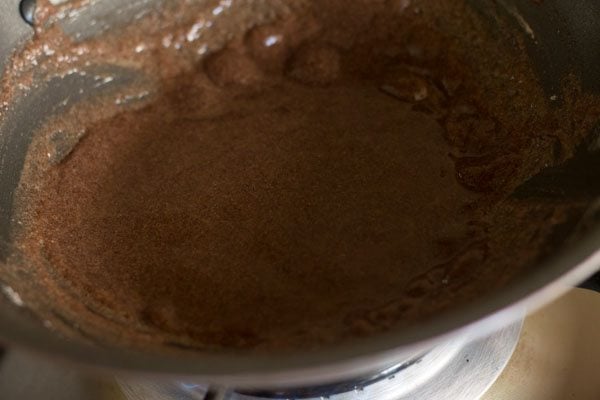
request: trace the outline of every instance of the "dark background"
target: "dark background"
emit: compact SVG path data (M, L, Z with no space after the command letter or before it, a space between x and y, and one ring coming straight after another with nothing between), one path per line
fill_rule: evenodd
M600 292L600 272L599 272L587 281L583 283L580 287L593 290Z

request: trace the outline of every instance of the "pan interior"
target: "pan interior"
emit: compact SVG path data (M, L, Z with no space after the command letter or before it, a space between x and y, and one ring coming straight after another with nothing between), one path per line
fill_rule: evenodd
M30 310L54 330L75 340L156 351L290 351L343 343L418 324L498 291L530 272L579 231L597 193L588 174L598 157L590 155L599 108L598 98L582 90L576 75L564 75L555 91L545 90L527 53L527 40L502 12L490 20L461 2L302 1L291 7L282 1L211 1L188 4L134 2L117 14L110 2L97 1L81 7L43 5L38 9L40 33L15 59L5 78L0 142L2 202L3 279L8 297Z

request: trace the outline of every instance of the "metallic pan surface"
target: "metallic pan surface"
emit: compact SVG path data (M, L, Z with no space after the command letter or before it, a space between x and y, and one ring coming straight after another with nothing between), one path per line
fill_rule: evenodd
M213 353L177 356L94 347L77 342L68 342L55 336L15 308L0 302L0 337L11 343L88 366L139 374L187 377L200 381L239 387L276 387L306 385L346 379L369 373L410 358L442 341L458 337L475 338L507 325L521 317L524 309L533 310L559 296L594 272L600 264L600 213L597 206L588 212L584 230L566 250L560 252L513 285L478 302L448 313L417 327L392 332L346 345L301 354L260 356ZM596 62L600 54L589 49L600 49L600 4L595 0L546 0L539 6L530 0L471 0L472 4L490 24L493 30L494 13L502 13L514 21L515 28L529 38L531 55L546 89L551 92L557 88L559 80L568 70L577 72L588 90L598 89L600 78L600 62ZM39 122L31 114L16 110L10 118L0 122L0 237L6 238L6 225L10 220L12 193L17 184L23 158L28 146L30 132ZM12 52L32 32L19 16L17 0L2 0L0 4L0 65L4 64ZM91 1L90 16L97 9L108 24L111 20L110 8L123 2L108 0ZM45 98L59 99L70 92L69 88L85 85L81 80L49 88Z

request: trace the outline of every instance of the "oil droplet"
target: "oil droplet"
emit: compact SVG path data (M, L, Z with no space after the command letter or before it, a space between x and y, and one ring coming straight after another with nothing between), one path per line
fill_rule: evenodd
M264 40L264 44L266 47L270 47L278 43L281 39L282 38L281 35L270 35Z
M2 285L2 291L7 298L15 305L19 307L23 307L24 303L20 295L9 286Z
M186 40L189 42L192 42L198 39L201 35L201 30L205 27L206 23L204 20L201 20L192 25L186 36Z

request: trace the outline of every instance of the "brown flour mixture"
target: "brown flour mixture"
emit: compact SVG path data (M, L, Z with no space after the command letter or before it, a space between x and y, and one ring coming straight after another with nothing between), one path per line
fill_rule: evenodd
M148 16L119 34L84 44L67 42L56 28L41 29L31 54L48 42L63 56L78 47L88 60L134 66L151 80L150 95L131 108L114 105L121 94L79 106L48 122L35 139L21 183L20 214L24 227L14 233L44 292L45 318L60 330L76 332L91 339L140 346L169 344L189 348L290 349L312 347L412 324L499 288L536 260L546 237L566 218L562 204L534 204L510 199L509 194L527 177L568 157L591 125L592 118L567 126L565 117L576 107L588 106L568 98L563 109L554 108L538 86L528 65L521 60L522 46L514 41L494 42L461 2L364 1L308 1L269 18L274 21L240 25L218 50L195 41L210 19L186 19L202 6L172 7ZM50 71L71 68L82 60L54 57L40 68ZM56 136L77 126L78 133L63 139L72 146L55 158ZM215 2L210 15L236 12L229 2Z

